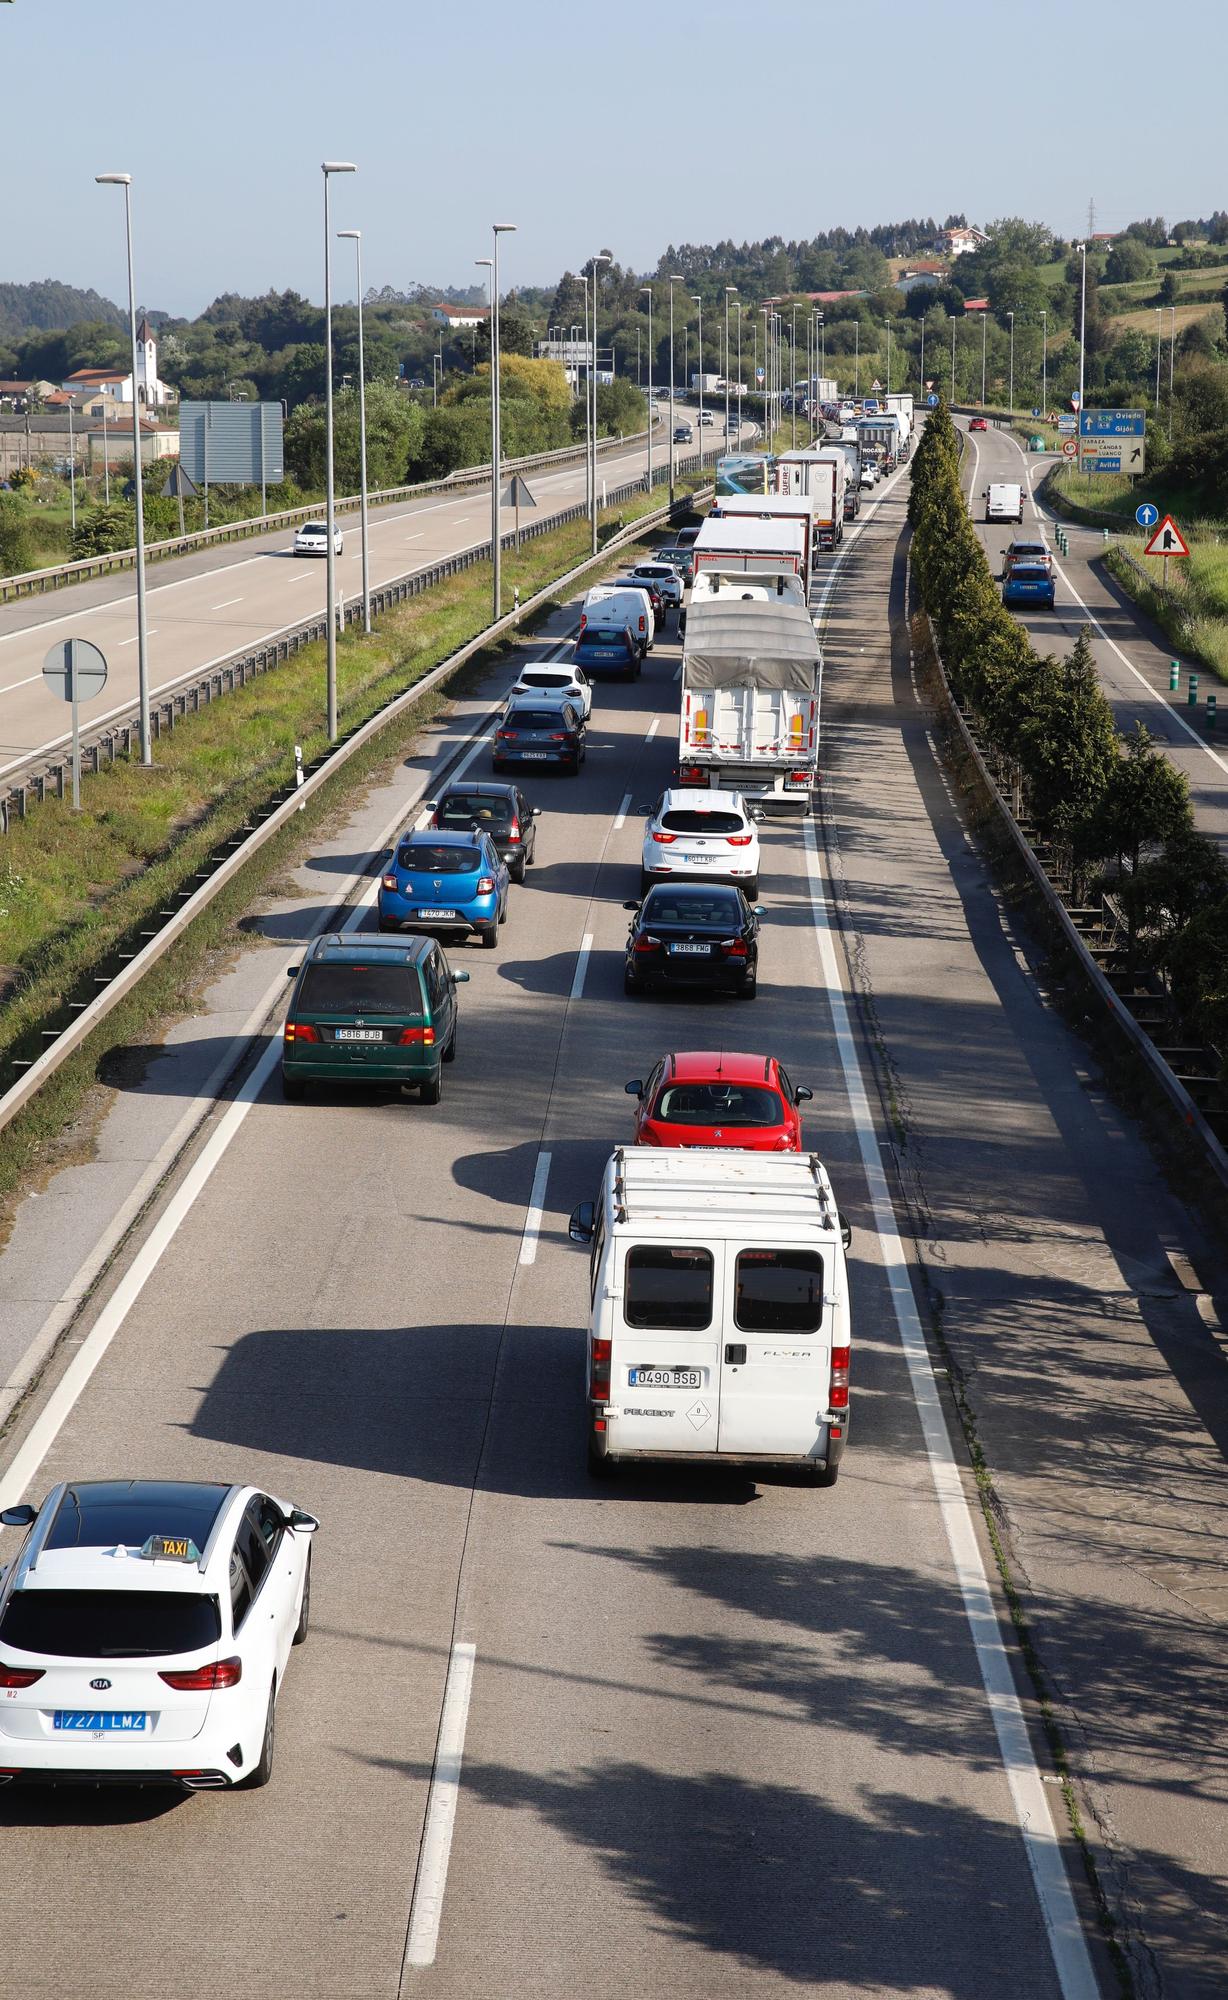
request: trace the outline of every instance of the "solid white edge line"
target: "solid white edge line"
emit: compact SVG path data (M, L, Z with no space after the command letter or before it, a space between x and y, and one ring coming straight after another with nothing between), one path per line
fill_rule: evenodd
M414 1889L402 1970L433 1965L436 1953L458 1800L466 1728L477 1651L472 1643L458 1642L453 1645L445 1689L419 1863Z
M569 996L569 1004L576 1002L581 998L593 942L593 933L585 933L582 939Z
M895 1316L942 1520L1063 2000L1099 2000L1099 1992L1013 1678L915 1302L905 1252L898 1230L837 963L823 879L823 866L811 820L804 821L807 870L820 966Z
M623 798L613 823L613 830L618 831L624 826L632 801L632 792L627 792Z
M659 726L659 718L654 718L650 724L646 733L645 742L650 741L655 737Z
M552 1155L548 1150L539 1152L535 1169L529 1205L527 1209L518 1261L522 1267L535 1264L538 1243L543 1217L546 1190Z

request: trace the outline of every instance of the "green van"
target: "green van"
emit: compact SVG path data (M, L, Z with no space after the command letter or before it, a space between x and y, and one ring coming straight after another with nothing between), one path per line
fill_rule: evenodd
M439 943L431 937L328 934L314 940L305 959L287 970L295 982L283 1034L282 1087L287 1100L300 1100L310 1080L355 1084L393 1083L418 1088L423 1103L437 1104L442 1094L442 1064L455 1058L458 1009L455 987L470 980L468 971L453 972Z

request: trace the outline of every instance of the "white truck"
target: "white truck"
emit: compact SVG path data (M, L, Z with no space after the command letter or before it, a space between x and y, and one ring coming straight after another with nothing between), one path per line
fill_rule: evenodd
M816 1154L630 1147L617 1149L606 1165L597 1201L580 1203L570 1216L569 1237L590 1250L589 1307L585 1398L588 1463L594 1478L609 1475L624 1461L658 1460L804 1471L816 1487L834 1485L848 1438L851 1317L846 1253L851 1238L823 1164Z
M1009 521L1023 522L1023 488L1020 482L991 482L985 491L985 522L990 523Z
M690 381L691 392L697 394L714 394L718 388L723 390L724 378L717 373L706 372L692 374Z
M820 549L835 550L843 540L843 526L846 515L847 463L842 453L816 447L784 452L777 456L774 468L774 483L779 494L804 494L817 503L814 517L815 531Z
M907 392L887 394L884 399L887 410L897 412L904 417L907 427L907 433L910 438L915 430L915 411L913 394Z
M782 598L805 607L805 531L799 522L741 517L707 517L693 546L693 577L687 603L719 597L762 600Z
M726 594L693 598L688 610L682 662L677 783L680 787L733 789L766 811L803 816L812 810L818 765L823 659L808 607L784 597L748 601Z
M818 545L816 515L819 509L819 500L805 494L768 493L718 494L713 501L712 515L721 518L749 517L756 516L762 519L795 520L803 525L806 545L803 578L808 596L812 579L817 563Z

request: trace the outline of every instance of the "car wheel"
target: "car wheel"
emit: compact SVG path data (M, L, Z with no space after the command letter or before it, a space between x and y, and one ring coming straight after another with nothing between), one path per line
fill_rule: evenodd
M590 1477L596 1480L607 1481L614 1477L617 1469L616 1463L609 1458L598 1453L590 1436L587 1451L587 1466Z
M309 1543L298 1623L295 1629L292 1642L295 1646L303 1644L308 1635L310 1615L311 1573L311 1548Z
M503 760L492 756L491 765L492 772L497 774L502 773L505 767Z
M448 1042L442 1053L442 1061L449 1064L455 1060L458 1028L458 1023L454 1023L453 1030Z
M514 883L520 884L524 882L526 870L529 860L527 853L522 853L518 860L512 867L510 871L511 879Z
M288 1102L299 1102L303 1100L306 1086L303 1080L288 1077L283 1070L282 1079L282 1096Z
M249 1790L260 1789L268 1784L272 1776L275 1744L275 1708L276 1686L275 1681L271 1684L260 1757L254 1768L240 1784L240 1788Z
M382 916L379 916L377 920L377 927L380 933L390 932L394 929L394 925Z
M420 1098L422 1103L428 1105L434 1105L440 1102L442 1094L442 1074L437 1072L434 1077L424 1081L420 1087Z
M639 983L628 971L624 969L623 982L624 994L628 996L638 996L641 990Z
M508 906L506 897L500 908L498 916L498 923L501 925L507 923L508 913Z
M753 1000L757 993L757 979L748 979L737 989L737 997L743 1000Z
M481 934L483 947L487 949L496 949L499 942L497 922Z

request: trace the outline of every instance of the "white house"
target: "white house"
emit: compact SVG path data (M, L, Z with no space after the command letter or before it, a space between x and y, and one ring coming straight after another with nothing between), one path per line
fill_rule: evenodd
M489 309L484 306L458 306L438 304L431 308L431 316L435 322L447 326L452 330L480 326L486 323Z
M958 227L942 231L933 248L952 257L973 252L990 241L988 235L973 227Z
M137 328L137 399L140 404L152 408L163 408L176 401L176 392L160 380L157 373L157 338L143 317ZM132 375L130 371L120 370L80 369L62 383L62 389L71 394L95 392L111 395L120 403L131 403L133 399Z

